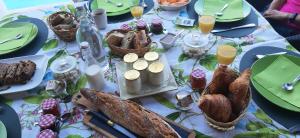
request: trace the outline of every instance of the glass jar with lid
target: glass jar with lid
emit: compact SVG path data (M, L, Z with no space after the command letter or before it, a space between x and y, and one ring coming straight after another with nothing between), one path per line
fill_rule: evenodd
M207 50L207 46L209 43L209 39L206 37L198 33L191 33L184 36L183 43L183 47L182 45L183 51L184 53L191 57L199 57L205 55Z

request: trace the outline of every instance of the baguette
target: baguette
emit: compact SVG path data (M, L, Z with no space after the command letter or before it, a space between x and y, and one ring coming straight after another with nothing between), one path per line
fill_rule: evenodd
M81 94L86 98L96 105L97 109L102 112L109 117L113 121L132 131L133 132L142 137L155 138L178 138L180 137L176 131L167 123L156 114L147 110L134 102L127 100L122 100L118 97L111 94L107 94L102 92L98 92L94 90L88 89L81 89Z

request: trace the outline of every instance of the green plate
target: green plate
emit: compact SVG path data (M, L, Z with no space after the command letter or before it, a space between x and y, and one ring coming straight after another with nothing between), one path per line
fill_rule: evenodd
M116 12L107 12L107 16L116 16L124 14L130 12L130 7L127 9L126 9ZM104 8L102 7L97 4L97 0L92 0L91 5L90 6L92 10L93 10L100 8ZM132 4L133 2L133 5L138 5L139 4L139 0L132 0ZM131 1L131 0L128 0L130 1Z
M33 29L31 33L31 36L26 42L23 46L18 47L14 49L12 49L5 51L0 51L0 55L2 55L10 53L18 50L29 44L31 42L32 42L37 35L38 33L38 27L34 24L27 22L12 22L14 23L9 23L1 27L16 25L19 25L28 24L28 23L33 25Z
M203 11L203 0L199 0L195 3L194 7L195 11L198 15L202 15ZM243 12L244 18L247 17L249 14L250 16L251 11L251 7L250 6L247 2L243 1ZM219 22L232 22L237 21L243 19L243 18L239 19L225 20L218 20L218 18L216 18L216 21Z
M0 121L0 138L7 138L7 133L6 128L2 121Z
M279 55L275 55L271 56L267 56L261 59L256 61L252 66L251 68L252 70L251 81L253 85L260 94L268 100L274 104L285 109L297 112L300 112L300 108L297 107L283 100L277 96L273 94L267 90L259 84L254 81L253 77L268 67ZM300 58L298 57L287 55L283 55L286 57L296 64L300 66Z

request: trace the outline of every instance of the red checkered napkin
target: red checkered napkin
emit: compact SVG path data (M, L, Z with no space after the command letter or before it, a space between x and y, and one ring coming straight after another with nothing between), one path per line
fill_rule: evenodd
M47 99L43 101L42 105L42 109L45 110L53 109L56 105L57 106L58 103L55 99L51 98L49 99Z
M54 124L56 119L56 117L54 115L50 114L46 114L44 115L43 115L40 117L39 126L43 128L48 127Z
M37 137L35 138L56 138L56 136L57 138L56 133L49 129L47 129L42 131L37 135Z

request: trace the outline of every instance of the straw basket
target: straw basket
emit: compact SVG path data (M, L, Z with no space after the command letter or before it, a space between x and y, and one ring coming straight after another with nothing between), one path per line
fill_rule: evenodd
M149 36L147 36L148 38L148 42L149 44L145 47L144 47L137 49L131 49L123 48L119 46L115 45L113 41L107 41L108 45L111 50L112 54L116 55L120 57L122 57L127 54L130 53L134 53L138 55L140 57L144 56L144 54L150 50L150 46L152 41L151 40ZM120 29L116 29L111 31L106 34L106 38L112 33L116 31L121 33L125 34L129 31L122 30Z
M72 17L70 18L74 21L77 21L78 22L75 16L72 14L68 12L62 11L58 11L60 12L57 12L53 14L52 14L47 18L47 22L50 28L58 37L64 41L69 42L74 41L76 38L76 32L79 27L79 25L76 25L76 27L72 27L68 29L59 29L59 30L54 27L54 22L53 22L55 17L59 15L64 15L66 17Z
M239 116L235 119L233 121L224 123L225 122L219 122L211 118L206 114L203 112L205 118L208 124L209 125L214 128L218 130L224 131L228 131L234 129L236 124L241 120L247 111L247 109L252 98L251 90L250 86L249 86L247 94L247 97L246 101L247 99L245 106L241 112L240 112ZM202 96L208 94L210 94L210 91L208 86L207 88L203 91ZM239 75L235 76L238 77L238 76ZM207 85L209 86L210 85L212 84Z

